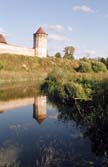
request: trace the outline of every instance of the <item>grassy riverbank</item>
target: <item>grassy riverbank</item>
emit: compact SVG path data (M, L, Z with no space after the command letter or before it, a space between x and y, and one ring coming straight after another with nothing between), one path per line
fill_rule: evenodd
M90 59L75 60L59 58L51 57L42 59L37 57L29 57L20 55L16 55L2 54L4 55L0 55L0 85L4 86L6 84L12 84L22 82L22 83L26 82L33 83L35 82L43 85L44 90L50 95L62 101L72 100L74 98L86 99L90 99L94 97L95 92L101 83L102 82L107 82L105 81L108 77L108 73L107 66L104 64L98 61Z
M68 60L64 61L63 59L51 58L43 58L43 59L36 57L30 57L19 55L15 55L3 54L1 55L0 56L0 84L8 83L21 82L26 81L39 80L39 81L43 80L52 69L56 67L64 69L66 69L72 72L74 68L77 68L78 66L78 61L72 61Z

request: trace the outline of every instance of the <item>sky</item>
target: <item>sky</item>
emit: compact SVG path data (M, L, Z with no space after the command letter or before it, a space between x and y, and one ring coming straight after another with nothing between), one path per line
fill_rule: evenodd
M87 57L108 57L108 0L0 0L0 32L6 36L7 42L11 44L15 44L28 47L33 47L33 34L41 25L48 35L48 51L49 55L53 56L56 52L60 52L63 56L64 52L63 51L66 46L74 46L76 50L75 55L76 58Z

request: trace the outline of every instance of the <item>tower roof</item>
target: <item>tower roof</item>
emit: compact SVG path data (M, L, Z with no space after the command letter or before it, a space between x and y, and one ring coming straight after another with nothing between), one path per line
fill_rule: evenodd
M7 44L7 42L5 38L1 33L0 36L0 43L4 43Z
M45 117L41 118L36 118L36 119L39 124L43 124L41 123L47 118Z
M36 32L35 34L46 34L46 33L41 26Z

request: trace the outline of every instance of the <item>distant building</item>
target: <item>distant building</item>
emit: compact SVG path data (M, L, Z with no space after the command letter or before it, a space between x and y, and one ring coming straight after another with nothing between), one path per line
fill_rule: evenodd
M36 33L33 34L33 39L34 37L33 42L34 42L33 44L33 48L27 48L22 46L12 45L7 43L5 38L1 33L0 36L0 54L6 53L11 54L23 55L28 56L35 56L43 58L43 57L47 57L47 38L48 34L46 34L46 33L41 26L36 32Z

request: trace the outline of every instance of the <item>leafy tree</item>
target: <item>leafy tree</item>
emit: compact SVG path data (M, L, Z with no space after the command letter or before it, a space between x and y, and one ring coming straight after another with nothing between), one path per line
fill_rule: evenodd
M67 46L69 47L65 47L64 52L65 52L64 57L64 58L73 59L74 59L74 55L75 49L73 46Z
M61 58L61 55L58 51L55 55L56 58Z

